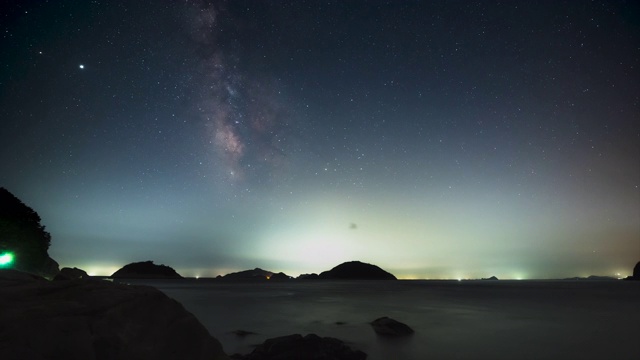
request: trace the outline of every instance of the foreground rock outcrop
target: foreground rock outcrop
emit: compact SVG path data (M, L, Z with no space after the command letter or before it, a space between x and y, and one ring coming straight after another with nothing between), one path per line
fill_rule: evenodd
M381 336L390 337L397 337L408 336L414 333L414 330L409 327L408 325L387 317L381 317L370 323L376 333Z
M48 281L40 277L11 270L0 270L0 348L3 360L85 359L116 360L151 359L155 360L192 359L222 360L228 358L223 352L221 345L192 314L186 311L183 306L155 288L144 286L120 285L105 281L70 280L66 281Z
M351 261L339 265L328 271L324 271L319 275L319 279L335 279L368 280L398 280L395 276L387 272L375 265L359 262L361 261Z
M137 262L126 265L114 273L111 277L116 278L125 278L134 279L134 278L141 279L181 279L182 277L171 267L164 265L157 265L152 262L154 261L145 261L143 262Z
M244 355L235 354L231 358L242 360L298 360L302 359L325 360L363 360L368 356L362 351L353 350L343 342L337 339L329 337L320 337L314 334L309 334L304 337L299 334L296 334L269 339L262 344L256 347L250 354Z

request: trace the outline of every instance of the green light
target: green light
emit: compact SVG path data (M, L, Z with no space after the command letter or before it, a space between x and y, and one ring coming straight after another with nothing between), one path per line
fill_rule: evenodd
M9 265L14 261L14 256L12 253L8 252L4 253L3 252L0 256L0 267L10 266Z

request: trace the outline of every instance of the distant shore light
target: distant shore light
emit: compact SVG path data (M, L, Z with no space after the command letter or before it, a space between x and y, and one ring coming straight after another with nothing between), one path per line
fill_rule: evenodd
M13 253L9 252L5 252L5 253L0 254L0 266L2 267L11 265L11 262L12 264L14 260L14 256Z

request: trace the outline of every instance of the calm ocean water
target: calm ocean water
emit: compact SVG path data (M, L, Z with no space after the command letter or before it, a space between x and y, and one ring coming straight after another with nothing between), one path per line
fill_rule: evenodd
M213 336L220 340L228 354L250 352L253 346L268 338L296 333L335 337L347 342L351 347L366 352L371 360L405 359L640 359L640 282L612 281L352 281L339 282L305 281L252 283L227 283L197 280L191 281L135 281L156 287L180 302L202 322ZM416 331L412 338L392 340L377 337L368 323L381 316L388 316L408 324ZM240 329L257 333L243 338L238 337L230 332Z

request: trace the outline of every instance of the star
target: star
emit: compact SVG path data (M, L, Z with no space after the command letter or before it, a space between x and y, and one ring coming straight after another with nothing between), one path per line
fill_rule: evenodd
M84 69L85 66L82 64L80 64L79 67L79 69Z

